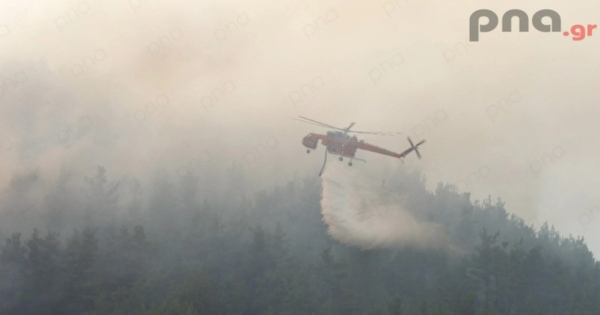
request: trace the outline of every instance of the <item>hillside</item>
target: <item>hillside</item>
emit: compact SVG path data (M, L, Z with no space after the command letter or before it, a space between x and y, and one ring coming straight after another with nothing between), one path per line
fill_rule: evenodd
M24 231L3 235L6 240L0 255L0 313L5 314L258 314L390 314L466 315L471 314L595 314L600 307L600 267L582 239L564 238L547 225L535 229L507 211L501 201L471 201L469 194L458 193L453 185L439 184L435 191L427 191L420 173L396 173L397 181L382 186L382 194L400 195L413 215L444 227L449 245L444 249L403 246L391 249L362 250L341 244L329 236L320 211L321 183L317 178L298 179L250 198L239 193L240 187L230 185L224 195L235 196L218 202L198 201L196 194L202 187L199 179L191 174L176 181L160 174L143 196L138 183L110 187L104 168L99 168L95 177L87 180L88 186L84 192L57 183L56 193L48 194L34 221L37 229L29 234L30 226L7 208L2 214L5 223L11 220ZM116 201L124 199L130 204L124 208ZM15 179L14 190L27 190L17 184ZM230 173L232 182L240 174Z

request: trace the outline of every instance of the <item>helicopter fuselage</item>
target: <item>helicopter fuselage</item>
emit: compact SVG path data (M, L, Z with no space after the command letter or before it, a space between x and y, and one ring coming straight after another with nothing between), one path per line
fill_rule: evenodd
M336 131L329 131L326 135L311 133L304 137L302 141L303 145L309 149L316 150L319 140L321 140L322 145L326 146L328 153L345 157L354 158L360 143L364 143L363 141L359 141L355 136L350 137L349 135Z
M310 133L302 139L302 144L307 148L307 153L317 148L319 140L321 140L322 145L326 146L325 157L325 161L319 175L321 175L325 166L327 159L327 153L339 155L339 160L343 162L343 156L352 159L347 165L352 166L352 160L362 160L355 157L356 151L359 149L400 159L403 161L404 157L413 151L415 151L418 157L421 158L418 147L426 142L423 140L415 145L408 137L411 147L400 153L398 153L367 143L362 140L358 140L356 136L349 136L348 133L372 134L379 135L394 135L400 133L380 132L354 131L351 130L355 123L353 121L347 128L340 128L313 120L305 117L299 116L299 120L306 123L323 127L335 129L329 131L324 135L322 134Z

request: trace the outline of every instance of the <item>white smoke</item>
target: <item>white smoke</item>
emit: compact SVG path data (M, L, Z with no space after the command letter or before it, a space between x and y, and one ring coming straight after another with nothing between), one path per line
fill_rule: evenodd
M344 163L336 162L328 163L322 176L323 189L321 203L323 219L328 226L328 233L333 237L343 243L364 249L385 248L405 246L413 246L431 248L439 248L447 245L447 237L440 226L427 222L421 222L405 209L403 198L388 192L371 179L367 178L361 170L366 166L349 167Z

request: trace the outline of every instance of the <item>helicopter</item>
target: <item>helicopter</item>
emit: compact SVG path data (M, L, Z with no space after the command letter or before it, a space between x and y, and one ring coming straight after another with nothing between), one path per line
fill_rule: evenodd
M302 143L307 149L307 154L316 149L319 141L326 147L324 164L319 174L321 176L327 161L327 153L339 156L339 161L343 161L345 157L349 159L348 165L352 166L354 160L361 161L366 163L366 160L357 158L355 155L358 149L364 150L380 154L397 158L403 162L405 156L414 151L419 159L422 159L418 147L426 142L426 139L414 144L409 136L407 139L411 147L400 153L393 152L371 144L367 143L363 140L358 140L355 135L350 136L349 133L360 134L368 134L390 136L401 134L402 133L385 132L354 131L350 129L356 124L353 121L347 128L340 128L301 116L298 116L297 120L306 123L322 127L333 129L324 134L310 133L302 139Z

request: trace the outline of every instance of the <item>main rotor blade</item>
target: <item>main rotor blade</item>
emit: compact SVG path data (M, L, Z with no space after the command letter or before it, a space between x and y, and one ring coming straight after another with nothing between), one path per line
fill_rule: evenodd
M330 127L319 124L308 121L303 120L294 118L294 120L309 124L316 126L322 127L325 128L332 128Z
M298 117L303 119L304 120L298 119L294 119L305 123L307 123L312 124L317 126L329 128L341 131L348 133L367 134L386 136L393 136L403 134L399 132L382 132L360 131L352 131L348 130L356 123L352 122L348 127L344 129L340 128L327 124L311 119L302 116L298 116Z
M309 121L315 123L322 125L324 127L326 127L342 131L344 131L345 130L334 126L333 126L310 119L302 116L297 116L301 118Z
M403 133L397 132L378 132L360 131L349 131L349 133L350 133L369 134L387 136L393 136L402 134Z

